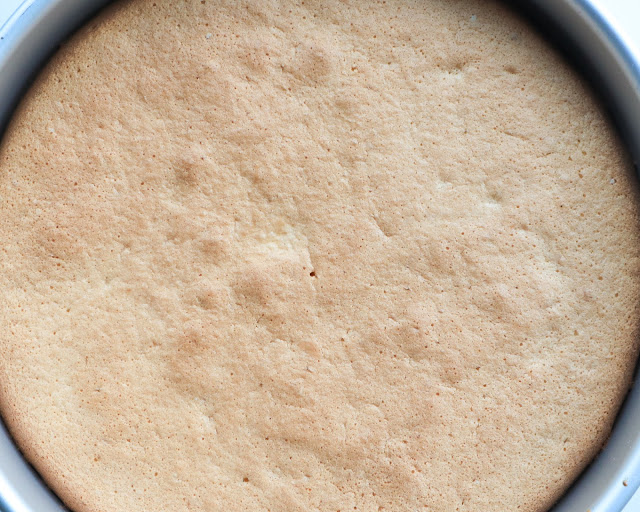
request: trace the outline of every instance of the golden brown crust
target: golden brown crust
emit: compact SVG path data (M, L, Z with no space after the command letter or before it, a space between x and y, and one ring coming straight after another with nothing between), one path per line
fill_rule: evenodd
M639 266L638 198L630 166L610 125L584 85L536 35L502 7L472 0L386 1L375 5L359 1L138 1L120 2L80 32L54 58L20 106L0 149L0 286L4 299L0 315L0 408L19 445L56 492L77 512L152 510L190 511L321 510L544 511L561 495L602 445L629 384L637 349Z

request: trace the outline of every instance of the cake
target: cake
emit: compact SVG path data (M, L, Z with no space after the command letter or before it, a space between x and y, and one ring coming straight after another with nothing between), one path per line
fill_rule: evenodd
M0 411L18 446L56 494L75 512L190 511L547 511L602 448L629 385L638 351L640 239L637 186L631 162L603 108L583 80L526 22L502 4L472 0L447 1L132 0L114 3L63 45L26 94L5 134L0 151L0 333Z

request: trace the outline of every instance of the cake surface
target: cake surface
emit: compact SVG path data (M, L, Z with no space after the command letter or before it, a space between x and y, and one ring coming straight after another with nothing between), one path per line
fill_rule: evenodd
M0 333L0 411L22 451L74 512L189 511L547 511L602 447L629 384L637 352L640 250L637 191L632 166L608 120L580 78L519 18L499 4L472 0L364 1L221 0L133 1L117 2L80 31L54 57L19 106L0 148Z

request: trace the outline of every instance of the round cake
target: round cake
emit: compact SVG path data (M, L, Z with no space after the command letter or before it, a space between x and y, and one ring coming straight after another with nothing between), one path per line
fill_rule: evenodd
M304 0L131 0L113 4L63 46L27 93L4 137L0 153L0 410L19 447L55 492L74 512L193 511L496 511L543 512L552 506L603 446L630 382L637 353L640 288L639 202L632 165L605 113L578 75L525 22L501 4L476 0Z

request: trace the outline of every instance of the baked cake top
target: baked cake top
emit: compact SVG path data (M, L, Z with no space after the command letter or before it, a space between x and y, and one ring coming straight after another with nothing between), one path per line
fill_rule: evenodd
M471 0L451 1L136 0L117 3L79 32L52 60L20 105L0 149L0 333L0 408L21 449L63 500L77 512L160 510L173 511L544 511L552 505L602 446L628 385L638 348L639 251L638 200L629 162L608 120L581 80L526 24L499 4Z

